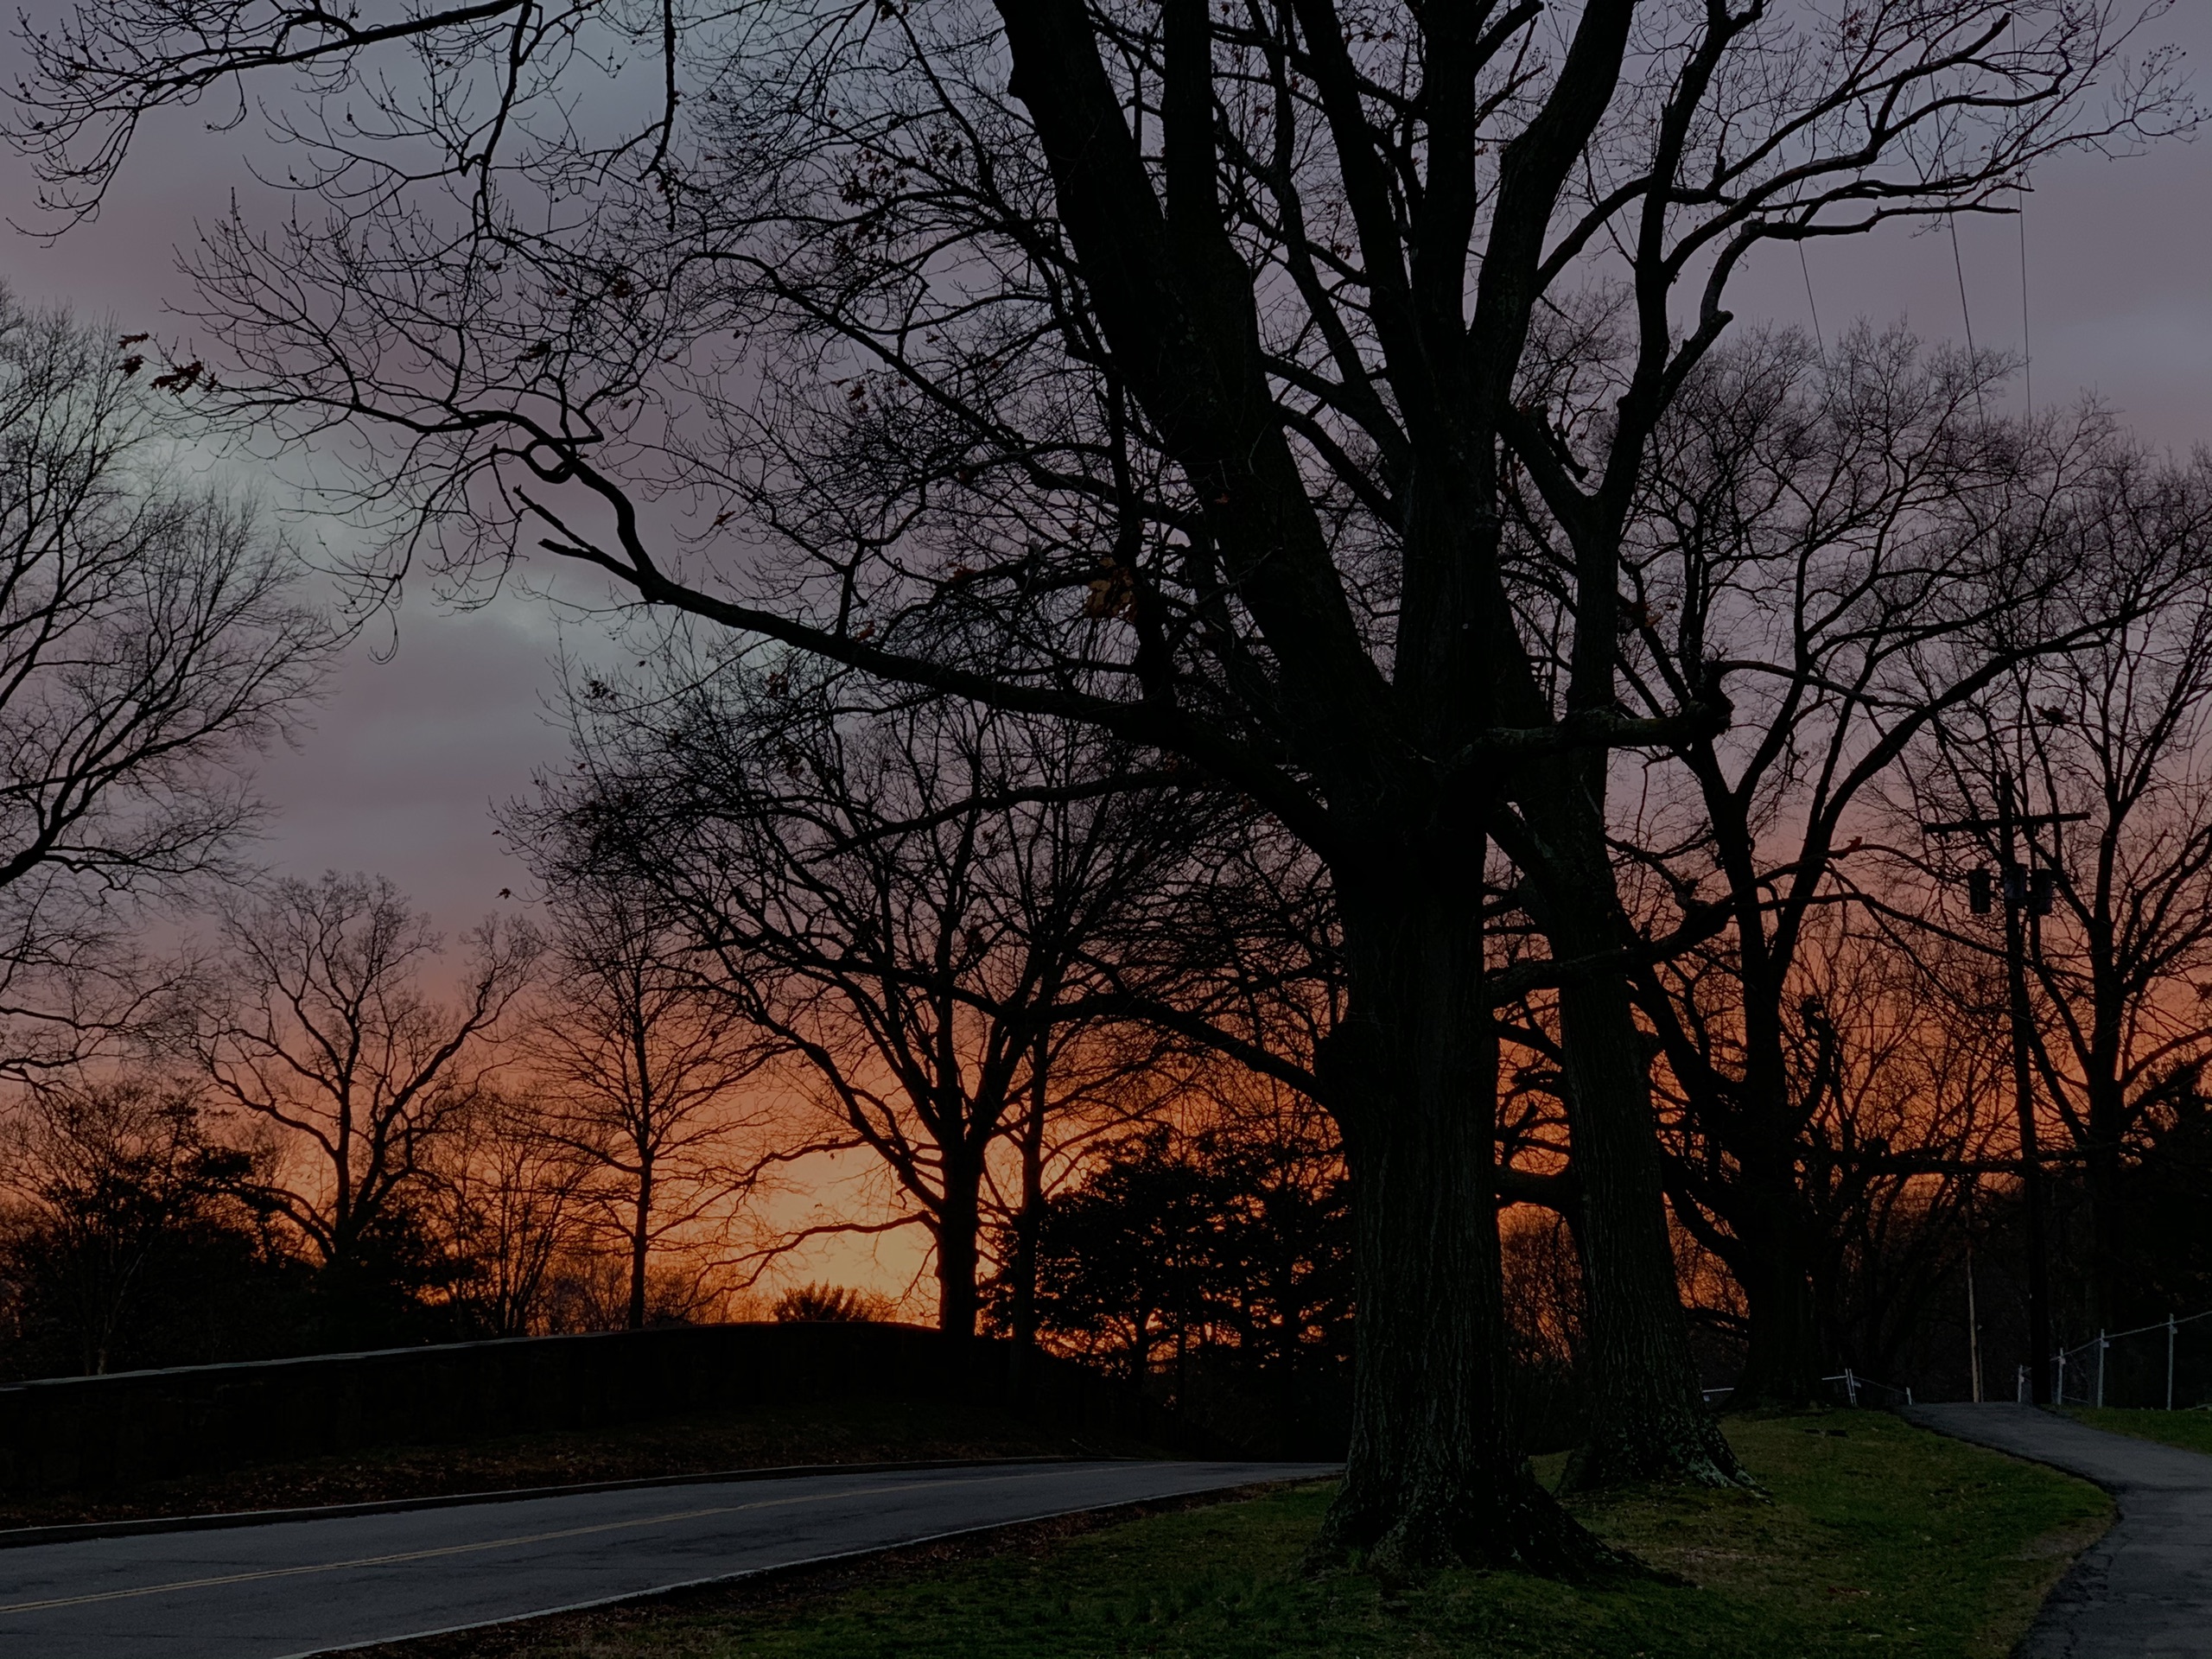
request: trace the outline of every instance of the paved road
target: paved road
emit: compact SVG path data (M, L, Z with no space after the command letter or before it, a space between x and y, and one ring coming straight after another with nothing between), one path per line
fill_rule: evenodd
M550 1611L979 1527L1258 1482L1333 1473L1328 1465L1194 1462L1071 1464L861 1473L631 1490L389 1514L45 1545L0 1552L0 1655L33 1659L277 1659Z
M2050 1597L2016 1659L2177 1659L2212 1655L2212 1457L2096 1430L2052 1412L2016 1406L1947 1405L1909 1408L1904 1414L1923 1425L2082 1476L2113 1494L2120 1516L2105 1537L2088 1551Z

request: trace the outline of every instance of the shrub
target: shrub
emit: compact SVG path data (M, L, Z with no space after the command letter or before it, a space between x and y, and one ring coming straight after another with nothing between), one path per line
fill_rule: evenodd
M877 1300L855 1288L811 1282L784 1292L772 1305L772 1318L779 1323L861 1323L876 1321L880 1312Z

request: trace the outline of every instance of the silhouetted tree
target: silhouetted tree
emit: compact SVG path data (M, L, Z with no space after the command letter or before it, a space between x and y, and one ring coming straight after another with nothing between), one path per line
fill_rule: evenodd
M790 664L766 672L734 660L681 677L679 693L586 691L578 709L580 772L547 784L534 840L569 870L605 869L650 887L690 936L693 971L785 1062L785 1076L821 1106L831 1128L779 1149L784 1160L842 1146L868 1150L890 1174L906 1213L884 1224L925 1227L935 1249L941 1328L961 1336L975 1331L988 1162L1040 1087L1048 1108L1072 1092L1052 1081L1058 1023L1097 981L1088 957L1181 847L1182 825L1114 770L1113 757L1089 738L931 701L895 713L850 714L838 707L839 688Z
M629 1268L626 1325L641 1329L646 1322L648 1283L654 1250L750 1191L760 1173L756 1154L738 1140L767 1121L763 1106L738 1094L766 1054L740 1003L702 982L677 913L651 887L627 874L543 846L535 861L550 879L553 972L548 1001L533 1027L532 1064L554 1096L547 1127L592 1173L581 1194L620 1242ZM508 828L525 844L534 819L511 813Z
M520 1090L484 1084L472 1090L425 1151L421 1219L449 1258L452 1278L446 1293L459 1316L457 1335L507 1337L540 1334L546 1326L546 1299L556 1267L563 1254L582 1246L583 1192L593 1169L563 1131L559 1111L526 1084Z
M1726 725L1719 668L1656 718L1620 712L1624 533L1659 421L1730 321L1729 282L1763 244L1851 234L1891 219L1999 208L2037 158L2085 143L2122 146L2194 118L2158 55L2122 69L2127 25L2105 3L1955 0L1885 9L1592 0L1567 17L1501 0L1438 9L1039 3L540 16L526 0L361 23L251 0L87 0L58 26L25 34L34 67L18 128L64 213L95 205L145 113L238 78L303 76L315 95L286 130L322 153L329 219L302 214L272 240L235 221L217 228L200 257L204 323L229 354L216 398L286 433L353 427L368 503L404 513L395 543L501 569L521 540L606 573L637 596L903 684L1096 727L1248 793L1327 863L1343 929L1350 1007L1323 1060L1359 1193L1361 1408L1329 1539L1395 1563L1464 1558L1584 1563L1592 1547L1532 1483L1505 1408L1481 877L1494 840L1530 886L1558 974L1597 1408L1586 1475L1737 1473L1698 1396L1669 1246L1645 1058L1620 961L1629 943L1606 839L1608 753ZM649 115L581 120L573 74L641 55L659 68ZM1525 500L1565 559L1530 575L1510 510ZM645 507L668 486L705 505L696 524L665 526ZM1532 582L1560 634L1521 626ZM380 47L417 54L405 76L373 69Z
M409 1206L432 1141L469 1108L485 1081L487 1039L524 986L540 946L528 927L486 920L472 933L455 1001L439 1001L421 982L442 950L440 938L387 879L332 873L313 882L286 877L224 915L219 962L178 1014L171 1040L194 1058L214 1099L270 1124L281 1138L282 1163L265 1185L264 1200L294 1230L331 1283L342 1323L349 1297L381 1293L380 1279L429 1281L442 1271L439 1250Z
M11 1376L76 1368L89 1375L151 1364L183 1363L283 1351L296 1338L298 1287L263 1230L253 1198L263 1158L212 1136L191 1086L150 1076L95 1081L60 1074L42 1080L10 1121L0 1146L0 1295L15 1341L2 1363Z
M1334 1143L1295 1122L1247 1121L1190 1134L1160 1125L1115 1142L1087 1167L1080 1181L1046 1200L1040 1234L1039 1305L1041 1328L1062 1344L1109 1358L1135 1381L1163 1370L1182 1396L1194 1353L1252 1382L1289 1426L1301 1377L1349 1362L1351 1324L1351 1237L1348 1187Z
M1950 711L1917 776L1916 807L1929 819L1988 820L2000 790L2012 791L2020 811L2081 815L2079 821L2029 826L2018 846L2033 985L2037 1096L2059 1145L2077 1154L2089 1217L2088 1309L2092 1325L2115 1328L2157 1308L2133 1292L2145 1263L2129 1248L2122 1175L2197 1089L2212 1050L2212 1017L2205 988L2212 966L2212 483L2198 482L2177 582L2079 650L2018 667L1968 704ZM1927 866L1950 879L1928 920L1986 954L2002 952L2002 934L1961 904L1968 868L1995 883L2004 874L1993 828L1936 849ZM2108 512L2116 532L2168 530L2176 507L2125 499ZM1954 977L1952 994L1976 1001L1973 975Z
M1654 437L1654 462L1628 529L1624 685L1646 714L1672 706L1713 660L1727 662L1733 717L1727 732L1692 734L1642 767L1635 818L1619 827L1647 935L1707 939L1669 958L1656 950L1636 974L1688 1134L1711 1145L1673 1164L1676 1208L1736 1274L1747 1296L1748 1347L1734 1402L1810 1402L1836 1361L1817 1306L1815 1261L1830 1253L1840 1172L1833 1043L1878 1034L1880 1025L1840 1027L1820 1010L1823 928L1859 883L1885 880L1860 847L1886 842L1894 820L1883 793L1951 719L2024 673L2064 672L2068 656L2169 601L2204 560L2212 524L2212 471L2164 465L2120 438L2096 410L2024 423L1988 416L2000 366L1859 327L1823 353L1794 333L1755 338L1713 353L1689 377Z
M1173 1131L1161 1127L1113 1148L1079 1185L1046 1200L1039 1234L1037 1297L1040 1327L1046 1333L1115 1361L1133 1382L1148 1377L1163 1344L1181 1356L1202 1333L1217 1281L1215 1212L1205 1173L1175 1147Z
M291 551L266 534L251 507L185 480L169 458L181 429L140 375L144 353L57 312L32 312L0 285L0 1066L23 1073L66 1064L144 1014L149 976L127 972L144 910L241 875L240 850L261 817L247 771L257 751L291 734L342 636L298 599Z

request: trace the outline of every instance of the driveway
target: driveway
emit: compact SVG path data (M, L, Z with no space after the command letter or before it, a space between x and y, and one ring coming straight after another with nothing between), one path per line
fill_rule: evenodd
M521 1501L59 1543L0 1552L0 1653L52 1659L277 1659L574 1608L709 1580L910 1543L950 1533L1263 1482L1333 1475L1333 1465L1217 1462L1103 1462L842 1474L563 1495Z

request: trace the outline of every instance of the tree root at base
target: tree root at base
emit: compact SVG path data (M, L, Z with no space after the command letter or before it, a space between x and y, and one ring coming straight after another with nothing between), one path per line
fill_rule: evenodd
M1309 1573L1354 1566L1373 1575L1387 1587L1409 1584L1434 1571L1451 1567L1514 1568L1560 1581L1587 1584L1626 1579L1664 1578L1635 1557L1607 1545L1577 1522L1547 1493L1531 1484L1518 1494L1487 1503L1419 1497L1396 1506L1348 1504L1340 1497L1306 1561Z

